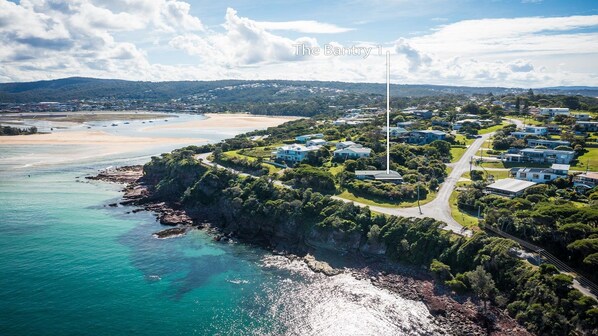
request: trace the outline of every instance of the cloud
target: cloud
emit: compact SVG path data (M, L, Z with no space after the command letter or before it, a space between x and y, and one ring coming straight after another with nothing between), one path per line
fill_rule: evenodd
M514 72L530 72L534 70L534 66L528 61L519 60L509 64L509 68Z
M348 32L355 29L341 27L331 24L327 23L323 23L316 21L296 21L276 22L256 21L255 24L267 30L287 30L296 31L302 33L329 34L343 33Z
M405 56L408 62L410 71L417 71L420 67L429 65L432 60L429 56L417 50L410 45L404 38L400 38L395 45L395 50L397 54Z
M190 34L176 36L170 41L169 45L175 48L183 50L192 55L198 55L207 63L216 63L228 66L241 66L273 63L277 62L302 60L303 58L295 53L295 45L302 44L309 46L313 46L317 44L316 40L311 38L300 38L294 40L270 33L261 25L257 22L245 17L240 17L234 9L228 8L226 12L225 19L223 26L226 32L222 34L214 33L204 35Z

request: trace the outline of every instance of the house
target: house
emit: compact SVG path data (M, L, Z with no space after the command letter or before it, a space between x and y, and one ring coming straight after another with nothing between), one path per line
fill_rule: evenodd
M309 140L314 139L321 139L325 136L323 134L319 133L315 134L301 135L295 138L296 141L301 143L305 143Z
M594 121L576 121L576 129L586 132L597 132L598 130L598 122Z
M473 114L457 114L456 117L458 120L473 119L480 119L480 116Z
M568 164L575 158L575 151L568 151L548 149L525 148L517 152L509 151L509 153L502 155L502 159L508 162L525 162L548 163L553 163Z
M560 146L566 146L570 147L571 143L568 141L555 140L533 139L527 139L527 144L529 147L544 146L550 149L553 149Z
M307 147L316 146L324 146L328 144L324 139L310 139L312 140L308 140L306 144Z
M397 122L396 126L400 128L409 128L413 126L414 122L412 121L406 121L402 122Z
M300 162L307 158L309 152L314 152L320 149L320 146L305 146L301 144L292 144L279 147L277 149L273 154L277 160L295 163Z
M527 126L522 130L524 131L519 131L511 132L511 135L517 138L523 138L526 136L531 135L540 136L544 136L548 134L548 130L547 127L533 126Z
M591 117L590 114L585 113L581 113L579 114L575 114L574 117L579 121L590 121Z
M334 157L344 159L356 159L369 157L371 154L371 149L366 147L358 146L353 146L345 148L341 149L334 150Z
M549 124L547 125L546 125L548 132L548 134L558 135L560 134L562 129L560 125L553 124Z
M598 186L598 172L587 172L587 173L576 175L573 179L574 186L578 187L579 186L589 188L593 188L597 186Z
M447 134L443 131L431 130L419 130L415 131L410 131L406 140L408 143L421 145L428 144L434 141L439 140L444 140Z
M390 136L393 137L397 137L409 132L405 128L399 127L391 127L389 128ZM381 133L386 134L387 130L386 126L381 129Z
M429 110L413 110L411 111L414 117L422 119L431 119L433 115L433 112Z
M558 115L564 115L568 116L570 113L569 108L540 108L540 115L547 116L551 118L553 118Z
M485 189L486 193L509 197L515 197L520 195L528 188L537 184L534 182L521 180L510 178L506 178L497 181L489 185Z
M481 127L482 126L481 122L477 119L462 119L464 120L459 120L454 123L453 125L453 129L456 130L460 130L464 125L465 124L469 123L471 124L475 124Z
M342 149L350 147L361 147L361 145L356 143L352 141L344 141L336 143L336 149Z
M403 179L401 175L397 172L393 170L389 170L389 173L385 170L356 170L355 173L357 179L364 180L372 180L386 182L398 183L402 183Z
M564 178L568 177L569 165L561 164L554 164L549 168L530 168L524 167L512 168L510 171L510 175L516 179L529 181L539 183L545 183L554 180L559 177Z

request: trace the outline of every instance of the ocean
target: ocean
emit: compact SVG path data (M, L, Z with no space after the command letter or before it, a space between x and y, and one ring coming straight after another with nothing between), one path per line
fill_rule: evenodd
M256 247L238 243L217 243L205 232L196 229L183 237L157 240L151 234L163 229L151 212L132 213L133 207L108 207L122 197L120 185L84 179L105 167L146 162L150 156L172 149L164 146L138 152L65 161L50 159L59 156L87 151L79 146L65 147L50 146L0 145L0 335L399 335L430 335L438 330L423 303L409 300L346 274L330 277L311 272L301 261L292 261ZM228 130L200 129L183 136L194 136L216 142L247 129ZM123 132L133 135L138 124Z

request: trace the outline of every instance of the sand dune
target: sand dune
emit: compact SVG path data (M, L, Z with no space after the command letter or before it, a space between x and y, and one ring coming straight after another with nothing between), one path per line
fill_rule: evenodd
M276 116L262 116L236 113L238 114L205 114L209 119L177 123L173 123L166 125L158 125L144 128L143 130L176 129L214 128L259 128L276 126L288 121L299 119L298 117Z

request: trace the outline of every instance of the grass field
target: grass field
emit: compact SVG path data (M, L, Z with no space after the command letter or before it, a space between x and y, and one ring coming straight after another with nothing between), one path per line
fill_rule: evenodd
M451 153L452 157L451 162L455 162L459 161L465 152L466 152L467 148L453 147L451 147Z
M458 208L457 203L458 191L453 191L449 199L449 202L451 210L451 215L453 219L463 226L473 230L479 229L478 226L478 221L477 217L473 216L470 214Z
M495 180L507 178L509 177L509 170L489 170L485 172L488 174L493 175ZM462 177L470 179L471 177L469 172L465 172Z
M478 166L488 168L510 168L508 169L515 167L530 167L547 168L551 166L551 164L546 164L527 162L503 162L497 161L499 162L484 162Z
M476 140L474 139L470 139L466 137L462 134L456 134L455 137L455 141L462 142L467 146L471 144Z
M586 147L587 152L577 158L577 162L576 165L571 167L572 170L576 170L585 171L586 169L590 171L598 171L598 148Z
M487 128L483 128L479 130L478 134L482 135L497 131L510 123L503 121L501 124L493 126Z

